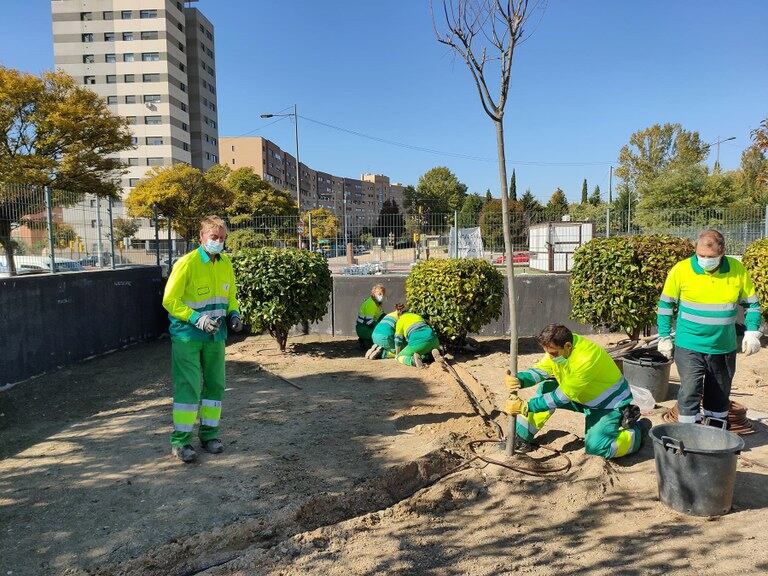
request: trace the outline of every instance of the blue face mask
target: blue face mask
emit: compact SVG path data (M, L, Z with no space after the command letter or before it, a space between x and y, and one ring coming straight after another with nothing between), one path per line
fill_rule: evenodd
M557 356L552 357L553 362L558 365L562 366L563 365L567 362L567 358L559 355Z
M697 255L697 261L699 265L706 271L710 272L718 268L721 262L721 257L704 257Z
M210 254L215 255L219 254L223 251L224 243L215 241L215 240L210 239L205 242L204 247L205 251Z

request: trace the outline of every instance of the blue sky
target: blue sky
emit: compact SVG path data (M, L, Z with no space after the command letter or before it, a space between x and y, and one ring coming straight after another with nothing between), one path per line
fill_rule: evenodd
M749 131L768 115L768 1L736 0L725 4L709 0L650 0L642 2L552 0L532 37L516 52L506 123L508 160L516 170L519 193L528 188L545 201L559 185L571 200L579 198L583 178L607 191L609 167L632 132L657 122L679 122L711 143L717 136L738 138L721 146L721 163L725 169L738 167L740 153L749 143ZM216 26L220 134L232 136L249 132L267 137L289 151L293 146L293 129L289 119L270 125L258 115L297 104L302 116L385 139L441 151L495 159L495 137L490 120L485 116L465 65L434 39L427 0L333 0L201 0L197 5ZM313 168L355 178L362 172L386 173L394 180L415 184L422 173L436 165L448 165L472 191L498 193L497 163L418 152L353 136L301 119L301 159ZM53 66L49 1L4 2L0 33L0 63L36 73ZM585 163L577 166L513 164L517 161L544 163Z

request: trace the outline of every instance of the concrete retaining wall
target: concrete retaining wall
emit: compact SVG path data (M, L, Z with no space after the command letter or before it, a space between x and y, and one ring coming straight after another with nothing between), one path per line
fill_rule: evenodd
M159 267L138 267L113 270L64 274L26 276L0 279L0 385L12 383L133 343L158 337L168 327L167 316L162 309L162 280Z

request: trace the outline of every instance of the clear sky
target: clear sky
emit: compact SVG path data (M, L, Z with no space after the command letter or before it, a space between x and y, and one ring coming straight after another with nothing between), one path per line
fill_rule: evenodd
M289 118L271 125L259 114L278 111L296 103L302 116L380 138L441 151L480 157L471 159L413 151L341 132L301 119L301 159L313 168L354 178L365 172L385 173L396 181L415 184L421 174L435 165L448 165L472 191L498 193L498 172L495 160L495 137L490 120L485 116L465 65L434 39L427 0L201 0L197 5L215 25L220 135L232 136L250 133L267 137L289 151L295 146ZM545 201L559 185L571 200L579 198L583 178L607 191L609 166L633 131L661 122L679 122L687 129L698 130L706 142L735 135L736 140L721 145L722 168L737 168L741 151L749 144L749 133L768 113L768 0L648 0L641 2L605 0L552 0L532 37L516 52L506 122L508 160L517 171L518 193L528 188ZM43 0L3 1L3 18L0 22L0 63L36 73L53 66L49 1ZM545 163L582 163L586 165L549 165Z

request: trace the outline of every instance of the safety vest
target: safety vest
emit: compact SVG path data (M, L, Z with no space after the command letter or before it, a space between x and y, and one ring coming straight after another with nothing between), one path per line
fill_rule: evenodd
M611 409L622 408L632 402L632 395L628 383L614 361L601 346L577 334L573 334L573 351L564 364L558 364L547 354L529 370L517 373L522 387L532 386L544 380L553 378L557 380L559 386L553 392L534 397L528 404L529 411L536 412L550 410L573 402L591 409Z
M169 313L171 337L185 341L224 341L227 335L226 319L222 318L222 327L212 336L200 330L194 325L202 314L208 314L215 318L225 317L231 312L240 310L236 297L235 277L230 259L226 254L220 254L213 259L200 247L179 259L174 266L167 282L163 299L163 306Z
M396 323L395 336L403 338L407 341L411 339L414 334L418 331L425 330L432 332L432 330L420 315L410 312L404 312L398 319Z
M397 312L395 311L386 315L379 321L374 330L373 334L382 337L394 336L397 320Z
M760 307L751 278L741 263L734 258L724 257L716 271L709 273L701 268L695 256L676 264L669 272L658 303L657 314L658 331L660 336L670 336L673 316L677 307L675 344L683 348L706 354L726 354L735 351L737 347L735 326L738 305L742 304L746 309L744 318L747 330L759 330L761 318Z
M372 328L377 324L383 313L381 305L375 301L373 297L369 297L361 304L357 318L357 325L367 326L368 328Z

